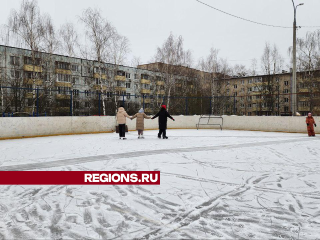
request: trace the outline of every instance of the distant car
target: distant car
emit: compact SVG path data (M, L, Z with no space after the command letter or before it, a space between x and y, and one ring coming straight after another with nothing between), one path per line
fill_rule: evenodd
M32 115L26 112L15 112L14 114L13 112L13 117L28 117L32 116Z

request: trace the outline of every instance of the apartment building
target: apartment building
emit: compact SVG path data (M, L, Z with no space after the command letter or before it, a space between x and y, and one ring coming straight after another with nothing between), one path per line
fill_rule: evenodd
M71 115L88 115L103 114L103 109L106 109L105 114L114 114L116 106L124 103L127 108L134 108L134 112L140 107L144 107L146 112L150 113L158 109L160 103L156 104L151 99L151 95L156 97L161 103L165 94L164 87L165 83L160 73L142 69L125 66L106 63L100 63L91 60L38 52L33 56L30 50L23 49L6 46L0 46L0 82L1 90L0 105L2 112L26 112L30 113L39 111L48 115Z
M239 77L235 77L223 79L217 79L215 82L215 95L219 100L219 96L228 96L221 101L218 100L216 104L219 107L221 114L231 114L252 116L285 115L292 115L292 73L288 72L281 73L283 74L266 75ZM318 115L320 114L320 71L312 71L308 72L297 72L297 90L298 112L302 115L307 115L308 111Z

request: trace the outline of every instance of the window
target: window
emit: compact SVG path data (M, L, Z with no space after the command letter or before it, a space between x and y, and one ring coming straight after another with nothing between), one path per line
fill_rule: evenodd
M20 78L20 71L15 70L11 70L11 77L14 78Z
M91 73L92 72L90 67L85 67L85 72L87 73Z
M78 101L73 101L73 108L77 109L80 108L80 102Z
M90 102L85 102L85 107L88 108L90 107Z
M244 84L244 80L241 80L241 84L243 85Z
M36 65L39 66L41 61L41 59L39 58L35 58L33 62L33 60L32 57L29 57L25 56L24 59L24 64L32 65Z
M70 87L58 87L58 94L66 94L70 92Z
M130 99L131 94L129 93L127 93L127 99Z
M138 74L134 74L134 78L137 79L139 79L139 75Z
M10 56L10 64L12 65L16 65L14 66L20 65L20 58L16 56Z
M284 81L284 85L287 86L289 85L289 82L288 81Z
M84 91L85 95L85 96L89 96L90 94L91 93L87 90Z
M75 89L73 91L73 96L79 96L79 90Z
M79 70L79 66L77 65L71 65L71 70L75 72L78 72Z
M120 76L125 76L125 72L123 71L117 71L117 75Z
M278 83L280 79L279 78L278 76L276 79L277 84Z
M126 88L131 88L131 83L126 83Z
M254 82L257 83L262 82L262 77L258 77L254 79Z
M96 85L100 85L102 83L101 80L102 79L96 78L95 79Z
M248 108L252 108L252 104L248 104Z
M57 81L60 82L71 82L71 75L63 74L57 74Z
M289 102L289 98L284 98L284 102Z
M64 62L56 62L56 67L57 69L61 69L70 70L70 63Z
M288 89L284 89L283 92L284 93L289 93L289 90Z
M73 77L72 79L72 83L75 84L79 84L79 78L77 77Z
M130 78L131 76L131 74L130 73L126 73L126 78Z
M149 80L149 75L145 74L141 74L141 79L144 79Z
M234 88L237 89L237 84L236 85L235 83Z
M289 107L285 106L287 107L284 107L284 111L287 112L289 111Z

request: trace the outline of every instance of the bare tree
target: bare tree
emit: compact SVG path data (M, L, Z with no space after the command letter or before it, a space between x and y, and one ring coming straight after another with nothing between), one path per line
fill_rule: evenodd
M77 51L78 47L79 49L78 35L77 31L76 31L74 26L72 23L68 22L61 26L59 32L59 36L62 47L63 52L67 53L67 55L71 57L75 57L78 56Z
M319 78L319 74L320 64L320 30L313 32L308 32L304 38L297 38L297 65L300 72L298 75L298 90L303 94L298 95L299 101L298 106L304 108L308 108L308 111L316 111L316 106L320 106L320 97L318 93L320 90L320 83L316 80ZM289 47L289 52L291 49Z
M242 77L247 76L249 72L246 67L245 65L240 64L236 64L233 68L233 75L237 77Z
M258 62L256 58L254 58L253 60L252 58L251 64L250 75L255 76L258 74L257 69Z
M168 110L170 106L170 98L175 87L176 80L176 76L181 76L186 75L186 69L192 67L192 55L190 50L185 50L183 44L184 41L182 36L175 37L171 32L169 36L165 41L162 46L157 48L157 51L154 57L155 61L160 62L159 67L158 71L159 71L163 74L163 78L165 81L165 91L168 98L167 104Z
M275 44L272 48L269 43L266 43L263 54L261 58L261 68L265 75L264 79L260 78L255 78L254 87L253 91L260 93L260 110L267 109L267 114L276 114L275 107L277 100L279 105L279 100L280 96L279 91L279 83L276 79L276 74L281 73L283 66L284 60Z
M32 111L34 113L35 103L35 97L36 79L38 79L41 72L41 68L40 63L37 59L39 58L39 53L41 49L41 44L43 43L44 37L46 34L44 23L44 19L40 13L40 11L36 0L23 0L20 7L20 11L13 10L10 15L8 23L9 29L22 40L24 45L31 50L31 61L32 69L28 69L33 74L31 74L33 93L32 100L33 98Z
M86 31L86 35L90 42L90 48L91 46L90 53L91 57L96 61L97 65L97 75L98 83L100 86L100 90L102 98L103 114L106 115L105 92L104 85L107 85L107 79L102 76L102 72L105 66L106 59L110 59L109 55L112 42L112 38L117 34L115 29L109 21L102 17L101 12L95 9L89 8L85 10L80 18L80 20L84 23Z

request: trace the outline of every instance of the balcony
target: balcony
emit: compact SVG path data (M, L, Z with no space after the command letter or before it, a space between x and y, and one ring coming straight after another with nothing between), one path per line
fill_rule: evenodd
M71 75L72 74L71 70L63 69L55 69L55 73L58 74L62 74Z
M144 103L142 102L146 103L150 103L151 101L151 99L149 98L144 97L146 98L141 98L141 103Z
M124 76L122 76L116 75L115 78L116 81L126 81L126 77Z
M104 85L100 86L102 85L97 85L97 84L93 86L93 89L96 90L100 90L104 91L108 89L108 87Z
M158 86L164 86L165 84L165 82L163 81L157 81L156 84Z
M101 74L101 76L99 73L95 73L94 75L94 79L95 78L101 79L99 78L103 79L107 79L107 76L105 74Z
M42 72L42 67L40 66L38 66L26 64L23 66L23 70L25 71L32 72Z
M32 99L33 97L33 93L32 92L29 92L25 93L25 98L28 99ZM36 97L36 96L35 95L35 97Z
M309 92L309 89L305 88L300 88L298 92L302 93L306 93Z
M156 94L164 95L165 94L165 90L158 90L157 89Z
M306 106L301 106L303 107L298 106L298 111L310 111L310 107Z
M58 87L70 87L71 89L72 85L70 82L55 82L55 86Z
M33 85L33 82L36 86L40 86L43 85L43 80L39 79L31 79L25 78L23 82L25 85Z
M142 84L149 84L152 82L149 80L145 79L141 79L140 82Z
M126 91L126 87L124 87L116 86L115 89L115 91Z
M152 92L148 89L141 89L141 94L149 94Z
M70 95L68 93L68 95L64 93L65 94L56 94L56 99L59 100L66 100L70 99Z

